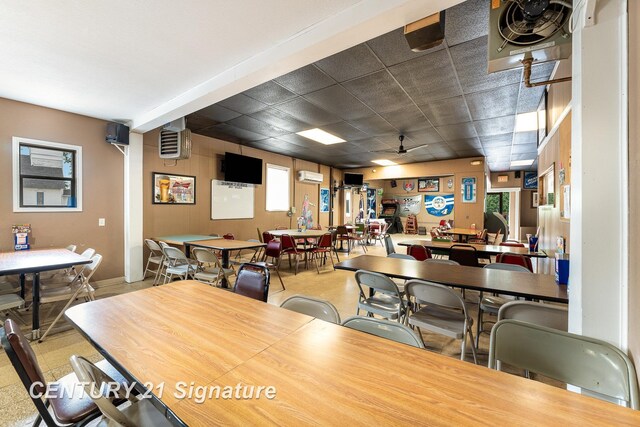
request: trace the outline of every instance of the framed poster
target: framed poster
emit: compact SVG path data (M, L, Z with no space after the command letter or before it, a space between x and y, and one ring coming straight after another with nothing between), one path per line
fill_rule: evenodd
M195 204L196 200L196 176L191 176L175 175L153 172L152 178L153 186L153 195L152 204Z
M526 189L537 189L538 187L538 179L537 172L524 172L523 184L523 188Z
M440 178L419 178L418 181L418 192L439 192L439 186Z
M422 196L408 196L400 194L400 195L391 196L392 199L396 199L399 204L399 215L402 217L406 217L411 214L416 215L420 213L421 206Z
M329 189L327 188L321 188L320 191L320 213L328 213L329 211Z
M538 147L547 135L546 122L547 124L547 93L546 88L544 91L537 109L538 133Z
M462 203L476 203L476 194L477 186L475 177L467 177L462 179L462 184L461 188L462 192Z

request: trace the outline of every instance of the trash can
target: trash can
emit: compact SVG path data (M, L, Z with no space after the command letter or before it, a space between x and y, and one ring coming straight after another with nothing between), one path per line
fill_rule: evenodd
M565 285L568 284L569 274L569 254L555 254L555 279L557 284Z

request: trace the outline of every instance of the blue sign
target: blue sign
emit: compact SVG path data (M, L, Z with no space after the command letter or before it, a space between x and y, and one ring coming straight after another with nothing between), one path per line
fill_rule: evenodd
M537 189L538 187L538 179L537 172L524 172L523 188L526 189Z
M476 177L469 177L467 178L462 178L462 203L476 203Z
M427 212L431 215L439 217L448 215L452 213L454 208L454 194L446 194L442 195L425 195L424 200Z
M321 188L320 191L320 211L321 213L325 213L329 212L329 208L330 192L328 188Z

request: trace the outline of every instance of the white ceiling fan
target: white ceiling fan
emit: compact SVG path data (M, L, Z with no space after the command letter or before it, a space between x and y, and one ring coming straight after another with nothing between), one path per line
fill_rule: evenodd
M404 147L403 142L405 137L401 134L399 137L400 145L398 149L396 150L381 150L375 151L373 152L380 153L394 153L397 155L401 156L408 153L424 148L428 147L428 144L425 144L414 147L407 149Z

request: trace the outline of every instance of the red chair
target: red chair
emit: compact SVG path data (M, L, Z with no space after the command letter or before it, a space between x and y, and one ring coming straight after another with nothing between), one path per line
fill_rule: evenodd
M263 243L267 243L267 244L273 240L276 240L274 236L270 233L266 231L262 233L263 241Z
M497 255L496 260L497 263L504 263L518 265L522 266L533 272L533 268L532 264L531 259L520 254L510 253L503 253Z
M278 269L278 265L280 261L280 257L282 253L281 241L273 239L273 236L266 232L262 234L264 235L266 234L270 236L270 240L267 241L267 245L265 249L264 257L262 261L252 262L254 264L259 265L269 270L269 271L273 270L275 271L282 286L283 290L287 290L286 289ZM271 257L273 262L269 262L267 258Z
M296 260L295 269L295 274L297 274L299 263L299 256L304 255L297 246L295 239L291 236L287 234L283 234L281 237L282 251L283 254L287 254L289 257L289 264L291 268L291 255L295 256Z
M475 247L468 245L455 244L451 246L449 253L449 259L457 262L461 265L467 266L478 267L480 266L479 261L477 250Z
M228 234L223 235L223 239L230 240L235 240L235 238L234 234L230 233L226 233Z
M335 265L333 259L333 254L332 254L335 249L333 243L332 233L324 233L320 238L316 247L315 247L310 250L311 258L314 262L319 275L318 258L321 253L326 262L326 255L329 254L329 257L335 270Z
M419 245L412 245L407 249L407 254L413 257L419 261L423 261L427 259L431 259L432 257L431 251L427 248L423 246Z

